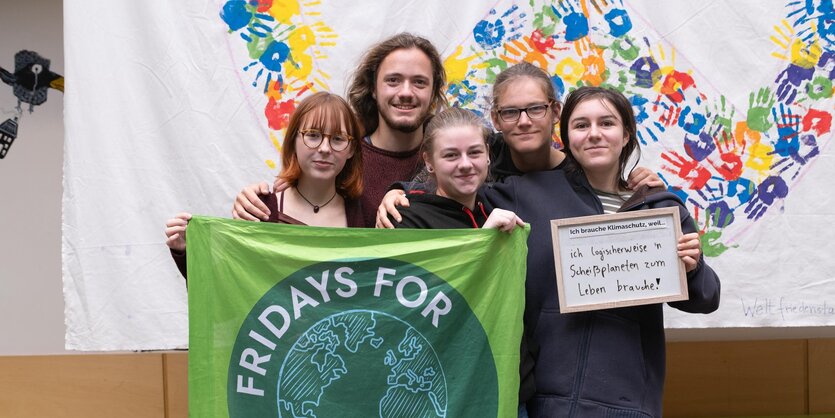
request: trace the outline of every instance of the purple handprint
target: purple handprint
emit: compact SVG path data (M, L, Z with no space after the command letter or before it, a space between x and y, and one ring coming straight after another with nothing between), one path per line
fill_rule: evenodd
M814 73L814 68L806 68L793 64L789 64L786 69L779 74L774 82L779 82L776 92L778 101L789 104L793 103L797 95L798 89L804 81L811 80Z
M786 197L788 193L788 187L784 179L778 176L770 176L763 181L757 188L756 192L744 210L748 214L747 219L757 220L762 217L766 211L777 199L781 199Z

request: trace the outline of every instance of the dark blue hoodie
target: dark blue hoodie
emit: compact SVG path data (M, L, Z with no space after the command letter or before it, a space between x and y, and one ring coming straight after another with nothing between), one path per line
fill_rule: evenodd
M662 304L657 304L561 315L559 308L550 224L551 219L603 214L602 206L584 177L561 170L552 170L510 177L483 190L483 198L489 205L513 211L531 225L528 250L526 290L525 329L529 353L523 356L520 401L526 402L531 417L661 417L665 365L665 342ZM690 300L670 303L672 307L688 312L708 313L718 309L720 286L716 274L700 259L698 267L687 275ZM666 207L679 207L683 233L696 232L695 223L680 200L671 192L639 189L622 210L626 211ZM535 394L531 384L535 380Z

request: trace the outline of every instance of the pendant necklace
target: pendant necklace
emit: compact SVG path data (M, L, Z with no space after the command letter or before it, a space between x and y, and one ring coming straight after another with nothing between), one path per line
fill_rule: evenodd
M314 213L318 213L321 208L327 205L334 199L336 195L336 190L334 193L326 202L320 205L316 205L314 204L303 195L297 187L296 191L299 195L304 200L311 206L312 206L313 210Z

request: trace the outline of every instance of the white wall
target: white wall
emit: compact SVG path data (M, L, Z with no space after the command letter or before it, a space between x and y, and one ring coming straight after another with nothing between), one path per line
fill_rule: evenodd
M63 93L50 88L47 102L35 108L33 113L28 114L28 105L24 104L24 113L19 123L18 136L4 159L0 159L0 354L51 354L64 352L64 307L61 276L61 210L63 139ZM22 49L33 50L51 61L50 70L64 75L62 4L61 0L46 0L27 2L3 0L0 16L0 66L9 71L14 71L14 54ZM10 86L0 82L0 122L15 116L16 101Z
M61 208L63 141L63 93L50 89L48 102L35 108L34 113L25 112L20 123L18 137L5 159L0 160L0 355L67 353L64 349L64 309L61 274ZM0 65L11 72L14 66L14 54L21 49L33 50L51 60L51 71L64 74L62 4L61 0L45 0L30 2L3 0L0 15ZM829 337L835 335L833 327L812 328L671 330L668 334L669 340L706 340ZM0 122L14 116L16 101L10 86L0 83Z

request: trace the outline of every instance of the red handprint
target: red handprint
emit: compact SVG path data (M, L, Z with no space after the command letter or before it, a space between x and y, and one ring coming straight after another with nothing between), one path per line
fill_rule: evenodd
M672 165L662 165L662 169L668 172L676 175L683 180L688 181L691 189L698 190L704 187L711 177L710 172L704 167L700 166L698 162L684 157L674 151L671 151L662 153L661 157Z
M708 158L708 161L721 176L726 180L730 181L738 179L741 175L744 166L740 154L744 152L744 144L742 150L737 150L737 143L731 135L722 130L722 140L719 140L718 136L714 136L714 142L719 153L719 158Z

